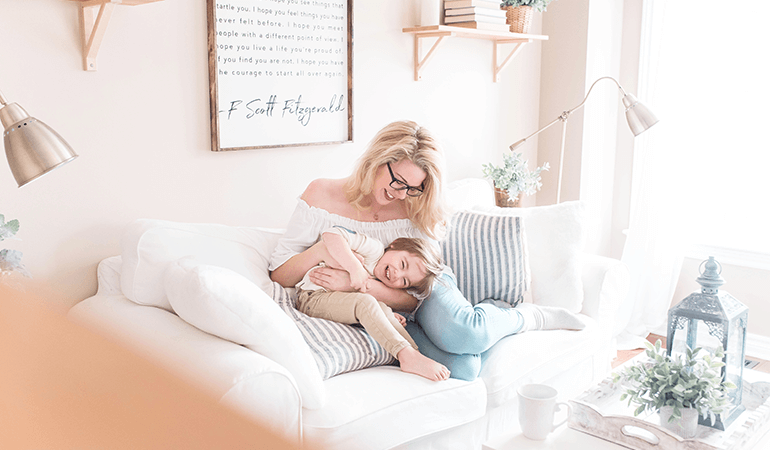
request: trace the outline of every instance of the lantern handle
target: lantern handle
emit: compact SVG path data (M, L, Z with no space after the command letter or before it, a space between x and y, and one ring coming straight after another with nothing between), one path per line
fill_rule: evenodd
M699 274L702 275L704 274L703 266L709 262L709 261L713 261L718 267L717 275L721 275L722 269L722 265L717 260L713 259L708 259L710 260L706 260L702 261L699 267Z

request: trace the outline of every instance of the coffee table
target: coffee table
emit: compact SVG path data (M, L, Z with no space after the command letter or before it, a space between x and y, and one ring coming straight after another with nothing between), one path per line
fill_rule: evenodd
M744 375L744 404L753 398L755 403L745 412L724 432L701 426L696 437L709 445L703 444L692 446L693 442L668 441L663 445L653 445L638 439L631 439L633 445L624 445L575 429L576 424L570 419L570 425L562 425L542 441L535 441L524 437L518 425L508 433L489 440L482 446L482 450L620 450L629 448L640 449L675 450L679 448L697 449L762 450L770 449L770 420L766 420L770 412L770 374L746 369ZM569 403L575 405L574 400L600 405L603 416L615 415L625 410L625 402L621 403L618 398L608 395L608 379L593 387ZM644 420L658 425L656 414L651 414ZM763 395L761 404L757 404L757 390ZM750 388L755 391L747 398L745 391ZM603 401L596 401L596 397L602 397ZM628 416L633 416L629 411Z

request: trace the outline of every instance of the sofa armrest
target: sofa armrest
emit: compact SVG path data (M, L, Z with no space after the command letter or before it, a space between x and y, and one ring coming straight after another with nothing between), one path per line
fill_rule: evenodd
M97 295L75 305L68 313L69 319L123 344L172 373L197 386L220 402L295 442L299 442L301 438L301 397L295 380L285 368L267 357L241 346L206 333L190 325L172 313L158 308L135 304L121 295Z
M612 332L616 313L622 301L626 298L629 288L630 276L626 265L619 260L592 254L584 254L582 276L584 299L581 313L595 319L602 327Z

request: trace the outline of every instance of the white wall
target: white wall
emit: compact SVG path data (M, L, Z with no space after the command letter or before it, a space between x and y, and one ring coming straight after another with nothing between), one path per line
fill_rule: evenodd
M205 0L167 0L140 6L116 6L98 57L97 72L82 71L77 3L60 0L0 0L0 40L3 44L0 87L7 98L57 130L81 156L77 160L19 190L4 162L0 164L0 214L21 221L20 241L4 241L2 247L23 251L23 261L35 278L61 293L67 306L95 293L95 268L100 259L119 253L122 229L137 217L192 222L212 222L248 226L283 227L306 183L317 177L345 177L375 131L393 120L412 119L432 129L444 144L448 162L448 180L481 175L481 163L499 160L509 144L538 127L540 43L529 44L503 74L502 82L492 83L492 43L484 40L448 39L424 71L423 81L413 82L413 37L400 31L418 22L416 2L409 0L384 2L354 1L354 142L350 144L216 153L210 151ZM525 153L534 162L537 158L534 148ZM534 32L541 31L538 17Z
M543 33L549 36L549 41L543 44L540 116L540 126L544 126L552 121L563 112L579 104L585 95L586 69L588 58L588 0L552 1L543 19ZM584 110L578 110L569 117L565 142L564 169L561 201L578 200L580 193L580 182ZM538 149L538 165L549 162L552 168L550 174L543 178L543 187L538 197L538 204L552 204L556 202L559 158L562 130L562 124L558 123L539 135L537 142L526 144Z

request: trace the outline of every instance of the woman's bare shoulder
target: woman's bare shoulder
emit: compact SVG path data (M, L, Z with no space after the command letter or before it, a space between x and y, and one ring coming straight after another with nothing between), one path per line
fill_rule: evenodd
M345 179L316 179L309 184L303 193L301 197L308 205L324 209L329 211L338 209L340 201L346 203L344 192L344 187Z

